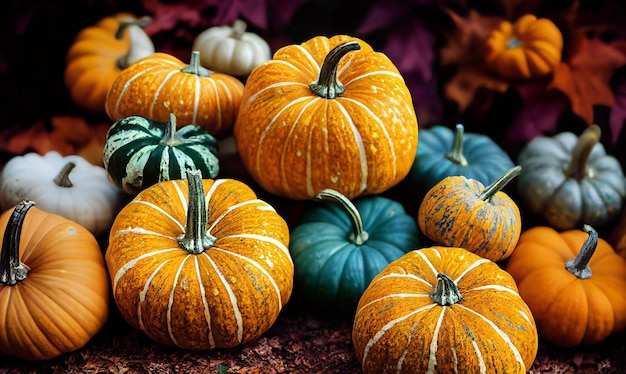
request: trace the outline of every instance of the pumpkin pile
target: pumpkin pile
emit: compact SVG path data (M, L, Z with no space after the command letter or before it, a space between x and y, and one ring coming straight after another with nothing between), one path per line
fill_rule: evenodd
M106 114L111 122L102 151L102 166L93 165L76 155L30 153L10 160L0 173L0 226L3 230L0 265L0 351L29 360L44 360L81 348L103 325L109 313L109 293L126 323L162 344L195 351L236 347L259 338L270 329L292 296L297 296L322 312L354 319L352 335L355 351L365 373L475 372L525 373L531 369L541 339L563 347L596 343L626 328L626 178L619 162L602 147L600 127L593 125L579 135L568 132L534 138L515 158L485 134L465 133L463 124L420 129L411 94L395 63L362 40L348 35L316 36L302 43L282 46L270 58L268 43L245 30L244 21L205 31L195 39L188 63L154 48L141 28L146 19L120 13L81 32L68 53L66 77L68 91L78 106ZM514 80L548 75L560 60L561 49L543 47L563 43L558 32L524 46L528 64L515 65L518 44L503 52L502 43L520 43L552 25L531 15L496 28L488 40L486 66ZM231 138L243 173L225 176L219 147ZM256 57L237 61L218 54L225 49ZM302 207L295 220L273 203ZM397 193L405 182L412 196ZM608 242L599 236L614 227Z

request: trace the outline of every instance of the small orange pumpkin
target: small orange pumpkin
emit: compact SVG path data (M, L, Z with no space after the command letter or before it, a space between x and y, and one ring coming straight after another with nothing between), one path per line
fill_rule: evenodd
M626 260L617 254L606 241L598 237L597 233L590 225L585 225L583 230L574 229L561 232L546 226L537 226L527 230L522 234L515 250L506 265L505 270L511 274L517 283L520 294L530 308L536 321L540 336L558 346L569 347L581 344L594 344L626 329Z
M65 85L69 90L72 100L80 107L92 112L103 113L107 92L121 71L137 60L155 53L155 49L150 37L143 31L143 27L149 23L150 19L146 17L138 18L128 13L116 13L118 14L102 18L99 22L80 31L68 51L66 58L66 66L64 76Z
M157 183L140 192L118 215L112 226L106 258L112 284L114 298L121 313L128 323L160 343L193 350L233 347L258 338L271 327L289 298L293 287L294 266L289 253L289 232L287 224L271 206L258 198L247 185L232 179L201 179L201 171L188 171L187 180L173 180Z
M317 36L299 45L288 45L277 51L271 60L257 67L248 77L234 131L235 139L243 163L252 178L270 193L298 200L312 199L324 189L330 188L351 199L361 195L381 193L400 182L408 173L413 163L418 141L418 124L410 93L401 75L390 59L358 38L342 35L330 37Z
M527 373L535 359L538 348L538 337L533 315L518 293L513 278L493 262L461 248L435 246L412 251L390 264L375 277L363 294L358 305L353 327L352 338L357 356L365 374L404 373Z
M508 258L515 248L521 232L521 216L517 204L501 189L505 186L515 177L521 173L521 166L515 166L486 188L480 181L462 176L450 176L445 178L429 190L419 207L417 221L422 232L430 239L441 245L461 247L493 261L499 261Z
M243 83L231 75L213 72L199 65L199 52L192 51L190 63L186 64L170 54L159 52L136 62L120 73L108 92L106 99L106 111L110 119L115 121L132 116L138 116L157 121L168 122L172 112L181 124L193 124L204 128L216 138L220 139L231 135L243 91Z
M109 313L109 281L102 254L94 236L82 226L58 215L46 212L34 207L34 202L25 200L0 215L0 232L4 232L1 242L0 269L0 351L27 360L47 360L81 348L105 326Z
M485 60L486 66L505 78L520 80L543 76L552 72L561 60L563 45L563 36L558 27L550 20L546 18L538 18L531 14L526 14L518 19L515 23L504 21L495 29L491 33L486 42L486 56Z

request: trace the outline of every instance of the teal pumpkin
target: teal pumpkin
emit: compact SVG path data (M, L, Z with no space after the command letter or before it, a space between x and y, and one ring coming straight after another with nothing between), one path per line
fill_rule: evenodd
M425 129L420 133L420 141L416 153L416 157L409 174L411 185L416 186L420 194L425 194L429 189L448 176L462 176L479 181L484 185L491 184L508 170L514 167L514 163L506 152L488 136L476 133L465 133L463 124L457 124L454 131L448 127L440 125L433 126Z
M406 213L402 205L396 201L379 195L373 195L359 198L353 202L339 192L326 188L315 198L329 200L337 204L324 204L308 208L303 214L291 234L290 251L294 262L296 287L307 302L316 307L318 311L344 315L354 314L358 302L364 290L375 276L391 262L419 246L422 239L415 219Z
M204 179L212 179L216 177L219 171L218 148L218 142L207 130L195 125L187 125L177 129L176 118L172 113L169 123L152 120L139 116L131 116L116 121L109 129L105 141L103 162L110 179L118 186L128 193L134 195L146 188L159 182L170 180L186 179L186 170L200 170Z

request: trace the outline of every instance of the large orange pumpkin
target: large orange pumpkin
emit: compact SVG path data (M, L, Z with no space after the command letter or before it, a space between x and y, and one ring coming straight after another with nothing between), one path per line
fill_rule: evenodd
M87 27L79 32L68 51L66 58L66 66L64 76L65 83L74 102L80 107L96 113L104 113L106 93L121 71L139 59L149 56L156 52L151 39L142 29L151 20L146 17L138 18L129 13L121 12L110 16L105 17L94 25Z
M277 195L300 200L311 199L325 188L331 188L351 199L360 195L381 193L401 181L408 173L414 160L418 138L418 124L410 93L402 77L392 62L383 54L375 51L363 41L346 35L329 37L317 36L299 45L288 45L277 51L271 60L257 67L248 77L234 131L236 143L245 167L252 177L266 190Z
M352 336L357 356L366 374L403 373L526 373L534 361L538 348L538 335L531 312L518 293L513 278L493 262L461 248L435 246L412 251L390 264L374 278L360 299L355 317Z
M294 268L288 249L289 235L287 224L271 206L259 199L247 185L232 179L202 180L200 171L188 172L187 180L174 180L157 183L140 192L118 215L112 227L106 258L116 303L127 322L158 342L187 349L205 349L233 347L257 338L271 327L290 296L293 284Z
M159 52L138 61L121 72L108 91L105 104L107 116L116 121L133 115L163 122L167 122L173 112L180 124L191 124L203 127L218 139L231 135L238 111L243 90L243 83L231 75L213 72L199 65L199 52L193 51L188 65L170 54Z
M15 207L4 212L0 218L0 232L4 232L4 238L0 237L1 243L0 272L0 351L27 360L47 360L83 347L106 323L109 313L109 281L102 254L94 236L82 226L55 214L48 213L33 206L34 202L24 200Z

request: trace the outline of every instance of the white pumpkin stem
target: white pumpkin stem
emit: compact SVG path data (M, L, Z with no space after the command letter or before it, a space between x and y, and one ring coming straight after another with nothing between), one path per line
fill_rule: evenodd
M316 195L316 199L323 200L328 200L337 203L342 206L347 213L352 224L353 231L349 238L350 241L357 245L361 245L367 241L370 235L364 230L361 217L356 207L346 196L335 190L331 189L325 189Z
M60 187L64 187L69 188L74 186L69 178L69 175L76 165L75 163L71 161L64 165L64 166L59 173L54 179L53 181L56 185Z
M335 47L326 56L321 68L317 81L310 84L310 89L319 96L328 99L333 99L344 92L345 88L337 81L337 74L339 62L348 52L362 49L359 43L355 41L350 41Z
M457 124L455 130L455 135L451 151L444 156L449 160L457 165L464 166L468 165L467 161L463 154L464 128L463 124Z
M579 137L572 151L570 163L566 173L567 177L573 177L579 182L587 176L587 161L595 145L600 141L601 135L601 128L595 124L588 127Z
M186 73L197 75L203 77L207 77L213 73L209 70L200 65L200 51L192 51L189 65L186 66L179 71Z
M512 179L521 174L522 167L518 165L510 169L502 176L488 186L480 193L478 197L483 200L487 201L491 200L494 195L498 192L502 190Z
M447 275L443 273L439 273L437 276L437 283L435 289L429 295L432 300L436 303L441 306L450 306L455 304L462 300L463 298L459 291L457 286L453 280Z
M169 121L166 125L164 129L164 133L159 143L160 145L169 146L175 146L180 143L177 139L176 135L177 127L177 122L176 117L174 113L170 113L169 117Z
M247 27L247 26L246 22L240 19L236 19L233 23L231 32L230 37L239 40L241 40L246 31Z
M26 279L30 269L27 265L21 262L19 258L20 250L20 242L23 223L28 210L36 204L32 201L28 200L22 200L14 209L9 219L4 233L0 257L0 284L7 286L12 286L17 284Z
M589 265L589 263L597 247L598 239L598 233L592 226L585 224L582 229L589 235L583 244L577 256L573 259L566 261L565 268L577 277L581 279L589 279L592 275L592 271Z
M150 37L142 29L153 21L150 17L145 16L138 19L125 19L121 21L115 35L116 39L120 40L123 38L125 31L128 31L129 39L129 49L125 55L117 59L117 65L120 70L125 69L138 60L144 57L154 54L155 52L154 46Z
M207 225L206 197L202 180L202 175L200 170L187 170L188 191L188 201L187 220L185 229L185 233L178 238L179 243L182 248L193 254L199 254L212 247L218 239L207 233L206 229Z

